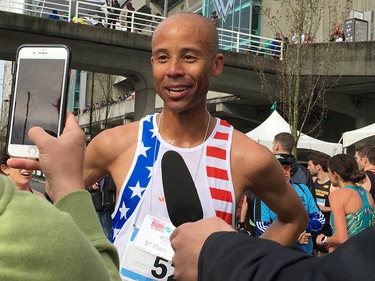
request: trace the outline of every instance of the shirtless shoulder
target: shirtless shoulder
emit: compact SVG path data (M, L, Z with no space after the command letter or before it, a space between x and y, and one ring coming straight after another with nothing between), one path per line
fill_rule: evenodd
M259 144L239 131L235 130L234 129L231 152L231 168L236 197L241 196L247 188L256 192L256 188L260 185L259 183L269 177L270 173L277 163L271 151L264 146Z
M85 160L85 173L86 185L92 184L106 174L110 173L115 182L116 186L121 186L123 180L131 164L137 145L139 122L134 122L129 124L115 127L102 132L91 141L87 148Z

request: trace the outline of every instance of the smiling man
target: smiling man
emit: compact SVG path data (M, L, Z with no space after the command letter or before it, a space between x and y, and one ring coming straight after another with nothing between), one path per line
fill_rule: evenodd
M159 280L172 280L173 268L170 261L159 257L149 249L144 249L152 237L146 237L142 234L154 232L154 225L162 226L158 230L169 229L171 210L167 208L163 186L163 179L161 171L161 160L166 152L172 150L181 155L194 182L204 218L218 216L228 224L234 226L236 206L245 190L250 189L255 195L268 204L279 216L262 236L288 246L294 243L307 224L307 215L300 200L294 190L286 184L281 167L270 151L236 130L225 121L211 116L207 110L206 99L211 77L219 77L223 69L224 57L218 50L218 39L217 30L210 20L200 15L187 13L180 13L166 19L159 24L152 38L152 54L151 61L154 79L154 88L165 104L162 113L147 116L138 122L116 127L103 132L93 139L87 149L85 163L85 185L89 186L107 174L111 174L117 187L116 206L113 214L112 241L118 249L121 263L120 272L124 280L144 279ZM163 176L168 175L168 171L163 170ZM181 189L181 185L177 185L172 188ZM163 246L161 241L155 248Z

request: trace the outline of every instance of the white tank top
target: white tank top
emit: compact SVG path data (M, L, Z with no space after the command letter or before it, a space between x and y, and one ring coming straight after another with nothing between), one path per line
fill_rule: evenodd
M113 220L111 240L117 248L121 260L127 243L131 239L130 235L141 225L146 214L169 220L162 184L161 167L161 159L166 151L173 150L179 153L183 158L194 181L201 202L204 218L215 216L220 217L233 227L235 222L235 196L232 182L230 166L230 149L232 140L233 128L227 122L217 118L216 126L213 131L203 144L192 148L181 148L175 147L163 140L159 134L156 119L156 114L145 116L140 120L137 149L130 169L121 188L114 212L112 216Z

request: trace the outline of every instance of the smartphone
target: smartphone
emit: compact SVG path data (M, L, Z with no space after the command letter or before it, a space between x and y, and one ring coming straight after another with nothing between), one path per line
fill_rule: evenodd
M9 113L9 120L7 136L7 153L12 157L32 158L35 159L39 158L39 153L38 149L28 136L29 129L35 126L41 127L52 136L57 137L61 134L65 123L67 96L70 67L70 61L71 53L69 47L65 45L23 45L18 48L16 60L15 76L11 100L11 107Z

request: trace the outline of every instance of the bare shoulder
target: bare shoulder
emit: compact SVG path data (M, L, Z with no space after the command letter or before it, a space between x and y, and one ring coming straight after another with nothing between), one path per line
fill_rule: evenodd
M270 150L264 146L259 144L239 131L235 130L233 136L233 141L232 145L231 156L233 160L235 165L242 163L245 165L248 165L252 167L252 169L261 169L268 165L270 161L274 162L275 158Z
M275 169L280 168L277 161L270 150L264 146L259 144L239 131L235 130L233 134L231 153L231 168L235 187L240 193L249 188L253 190L262 185L270 179L270 175L272 175Z
M87 147L85 159L85 167L95 168L96 167L110 171L112 166L116 166L121 163L125 159L130 159L136 148L138 134L139 122L135 122L128 124L115 127L104 131L94 137Z
M119 126L109 129L103 131L95 137L93 139L89 144L87 149L89 150L93 149L99 152L104 151L107 153L119 153L118 149L126 148L132 143L137 141L139 122L134 122L129 124Z

